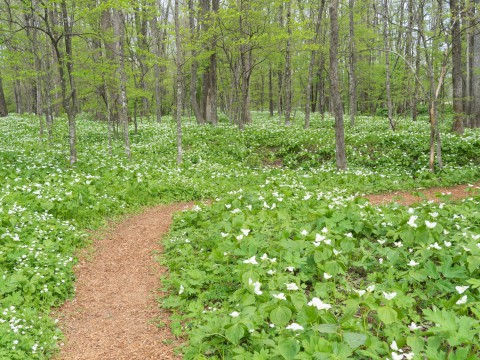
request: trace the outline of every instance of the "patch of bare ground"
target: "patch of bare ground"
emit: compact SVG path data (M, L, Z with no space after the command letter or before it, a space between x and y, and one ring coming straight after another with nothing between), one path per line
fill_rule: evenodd
M177 359L182 358L173 351L180 342L169 332L169 314L161 311L155 299L161 295L159 291L159 278L166 270L158 265L154 253L161 251L160 239L167 233L171 224L173 213L187 208L190 204L178 203L169 205L162 205L147 210L141 214L132 216L114 226L103 239L94 241L94 252L90 259L82 257L76 267L75 272L77 277L75 298L71 301L67 301L57 313L60 325L66 336L65 343L57 359L70 360L118 360ZM159 322L166 326L158 327Z
M421 189L409 191L400 191L381 194L375 194L364 196L374 205L385 205L394 202L407 206L415 204L425 200L432 200L438 202L443 201L443 196L447 196L452 201L464 199L475 194L480 194L480 182L478 182L473 184L459 185L451 187L440 187L425 189Z

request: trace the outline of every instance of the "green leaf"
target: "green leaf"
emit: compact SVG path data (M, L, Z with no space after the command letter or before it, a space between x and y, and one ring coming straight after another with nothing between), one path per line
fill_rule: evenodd
M353 350L363 345L365 345L367 339L367 335L359 333L347 332L346 331L343 335L343 339L350 347Z
M471 274L472 273L480 267L480 256L469 256L467 257L468 269Z
M233 325L227 329L225 335L227 339L235 345L237 345L240 341L244 335L244 330L242 325L238 324Z
M388 325L389 324L395 322L397 319L397 313L395 310L388 306L383 306L385 307L382 307L377 310L378 314L379 317L381 321Z
M321 333L331 333L329 334L337 333L337 328L339 327L335 324L319 324L319 325L312 326L313 330L317 331Z
M292 312L288 307L280 305L270 312L270 320L277 326L282 327L286 325L290 320L292 315Z
M297 340L295 339L290 338L285 340L281 339L278 345L278 350L280 354L284 359L289 360L293 360L300 350L300 346Z
M290 295L290 298L295 308L299 311L307 304L307 299L305 295L303 293L299 292L295 292Z

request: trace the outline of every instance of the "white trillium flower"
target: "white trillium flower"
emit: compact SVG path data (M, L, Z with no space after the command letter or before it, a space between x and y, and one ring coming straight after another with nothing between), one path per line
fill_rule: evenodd
M287 290L298 290L299 288L296 283L285 283L285 284L287 288Z
M417 224L415 222L418 217L419 216L412 215L409 219L407 223L410 226L416 228L417 226Z
M411 360L413 359L415 354L412 352L408 353L406 353L404 354L404 358L407 360Z
M245 235L243 236L248 236L251 230L249 229L241 229L241 232Z
M254 256L248 259L243 261L244 264L250 264L255 265L259 263L256 260L256 256Z
M410 207L408 210L409 215L410 214L412 214L416 211L414 209Z
M416 330L421 329L421 327L416 325L414 322L411 322L410 326L409 324L408 327L411 331L415 331Z
M240 314L239 312L235 311L234 311L228 315L232 316L231 317L235 318L239 316Z
M315 307L319 310L326 310L331 309L332 306L329 304L323 302L323 301L316 297L315 297L306 305Z
M320 231L325 234L328 233L329 229L328 231L328 228L325 227Z
M445 241L444 242L445 247L447 247L447 248L451 246L453 244L451 242Z
M180 285L179 292L178 293L179 295L183 294L185 289L183 285Z
M432 248L437 250L441 250L443 248L437 243L439 242L435 242L435 243L428 246L428 249L432 249Z
M363 296L366 292L365 290L359 290L353 289L353 291L357 293L359 296Z
M455 289L459 294L463 294L469 287L470 286L456 286Z
M221 232L221 236L225 238L226 237L230 234L229 233L225 233Z
M328 279L332 278L332 275L328 274L329 273L324 272L323 277L324 275L324 278L328 280Z
M418 265L420 264L412 259L408 264L409 266L413 267Z
M438 217L439 213L438 215L438 212L434 212L429 214L434 218Z
M236 238L239 242L240 241L243 239L244 235L243 234L239 234L241 235L236 236Z
M397 293L395 292L389 293L383 292L384 299L385 297L387 300L391 300L396 297Z
M465 295L455 303L458 305L461 305L467 303L467 295Z
M268 260L268 256L265 252L261 257L260 259L264 261L267 260Z
M296 323L293 323L289 325L285 328L288 330L290 330L297 331L304 330L303 326L300 325Z
M425 223L426 226L431 229L433 228L438 224L435 222L430 222L426 220Z
M324 243L327 245L331 245L331 241L333 240L327 239L323 241L325 242Z
M267 274L272 275L274 275L276 272L276 270L269 270L268 269Z
M253 281L250 277L249 280L249 285L252 285L254 288L254 293L257 295L262 295L263 293L260 289L262 284L259 282L258 281L254 282Z
M316 248L317 247L322 243L320 242L315 242L317 241L313 242L313 244Z
M378 260L380 264L383 264L383 260L384 262L383 258L379 258L379 260Z
M382 245L387 241L385 240L377 240L377 242L381 245Z
M397 344L395 340L394 339L390 345L390 348L393 350L398 351L399 349Z
M290 266L288 267L286 267L285 270L290 272L294 272L295 268L296 267Z
M326 238L326 237L322 235L317 233L315 237L315 242L321 242L325 240Z
M333 252L336 256L342 253L342 251L339 251L335 249L333 249Z
M305 236L308 235L308 231L304 229L301 231L301 235Z
M375 290L375 285L371 285L367 287L366 290L371 293L372 292Z
M403 355L404 354L397 354L396 352L392 352L391 354L392 356L392 360L402 360L404 358Z
M273 294L272 296L277 299L282 300L286 300L286 297L284 293L281 293L277 294Z

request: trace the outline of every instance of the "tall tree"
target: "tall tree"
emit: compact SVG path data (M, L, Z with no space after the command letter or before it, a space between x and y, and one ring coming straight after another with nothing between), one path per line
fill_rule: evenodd
M3 86L2 78L0 76L0 117L5 117L8 115L8 111L4 93Z
M343 112L339 86L338 63L339 28L338 25L338 0L331 0L329 9L330 19L330 85L333 108L335 119L335 132L336 154L336 165L338 170L346 170L347 166L345 146Z
M462 54L461 45L462 41L460 23L460 5L458 0L450 0L451 21L452 47L452 74L453 96L453 106L454 116L453 131L462 134L464 130L463 127L463 118L462 79Z
M176 74L176 107L175 112L177 128L177 164L181 164L183 159L182 136L182 124L181 120L182 110L182 76L183 61L182 46L180 28L180 20L179 13L180 9L179 4L179 0L174 0L174 20L175 30Z
M349 0L349 80L350 114L350 125L353 126L355 125L355 118L357 110L356 80L356 52L354 30L354 10L355 0Z

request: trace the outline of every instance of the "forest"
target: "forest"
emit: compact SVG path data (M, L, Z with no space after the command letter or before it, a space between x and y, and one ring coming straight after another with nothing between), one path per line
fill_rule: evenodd
M477 0L319 0L315 1L189 0L88 1L84 0L3 0L0 11L0 359L57 359L90 358L65 352L73 341L69 318L82 315L98 320L113 318L113 307L130 314L114 302L123 296L134 279L119 279L116 268L130 261L136 273L139 268L123 237L113 238L108 252L125 251L125 262L104 265L112 269L101 280L120 282L124 287L107 295L112 301L112 314L85 313L80 303L79 268L94 273L100 235L133 216L147 213L161 204L187 207L185 211L158 215L134 230L136 251L146 245L141 240L145 230L158 225L160 215L174 220L162 234L159 248L144 248L162 270L155 288L147 291L159 316L143 319L139 310L123 324L147 323L170 334L134 348L148 358L263 360L358 359L421 360L477 360L480 356L480 11ZM92 359L137 358L110 334L113 346L104 349L94 343L99 325L90 327L80 350L99 351ZM65 303L73 304L75 316L62 314Z

